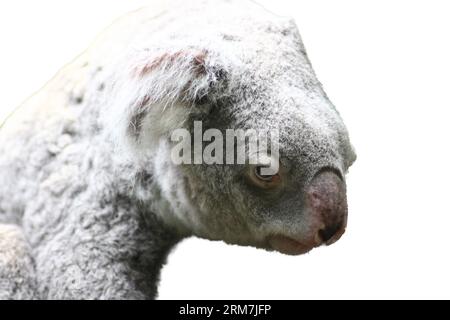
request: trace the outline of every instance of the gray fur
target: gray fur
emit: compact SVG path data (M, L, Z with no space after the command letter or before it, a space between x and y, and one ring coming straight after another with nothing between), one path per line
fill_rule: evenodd
M16 239L20 248L16 254L0 254L0 297L68 299L154 299L160 270L171 248L182 239L193 235L208 239L269 249L265 239L270 233L301 234L310 223L305 212L301 192L317 171L330 166L344 175L355 158L344 124L314 75L296 26L291 20L277 16L248 1L215 1L197 0L163 3L130 14L119 20L102 35L93 46L60 72L38 93L17 110L0 130L0 222L19 225L22 231L0 234L0 247L5 245L5 237ZM170 160L170 131L181 126L191 130L193 121L202 119L207 127L223 129L230 128L279 129L281 161L290 175L282 193L268 195L257 192L240 178L246 166L209 165L175 166Z
M9 299L31 299L35 298L35 291L36 287L34 271L33 261L30 255L30 251L24 238L22 231L17 225L0 225L0 300Z

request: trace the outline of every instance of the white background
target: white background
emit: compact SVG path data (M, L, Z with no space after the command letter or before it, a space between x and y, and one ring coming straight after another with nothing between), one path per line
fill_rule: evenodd
M309 254L295 257L195 239L185 241L172 253L162 275L159 298L272 298L450 298L450 208L450 158L449 154L450 120L450 5L447 1L427 0L419 1L295 0L259 1L276 13L291 15L296 19L314 67L327 92L340 111L348 127L359 157L348 177L350 218L346 235L333 246L315 250ZM141 6L150 1L88 0L13 0L0 2L0 117L42 86L57 70L84 49L94 37L118 15Z

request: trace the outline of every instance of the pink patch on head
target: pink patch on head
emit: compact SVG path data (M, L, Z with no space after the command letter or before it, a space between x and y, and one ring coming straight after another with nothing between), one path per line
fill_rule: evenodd
M143 67L139 67L134 70L134 74L140 78L144 77L153 71L161 67L162 66L167 67L171 67L178 59L183 58L192 57L192 65L197 76L199 76L206 73L205 61L207 53L205 49L193 55L191 51L179 51L171 54L165 53L144 65Z

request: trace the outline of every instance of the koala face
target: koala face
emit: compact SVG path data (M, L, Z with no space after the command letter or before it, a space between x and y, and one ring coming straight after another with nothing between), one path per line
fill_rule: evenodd
M228 243L253 246L290 254L304 253L319 245L333 243L344 233L347 218L345 174L355 158L346 129L338 113L325 94L312 69L296 27L291 21L269 19L248 24L246 31L235 30L232 35L210 29L202 28L178 37L167 45L147 47L139 53L134 52L120 68L125 74L119 73L112 92L112 108L118 116L111 131L121 132L136 149L149 151L156 164L154 172L159 182L162 197L168 201L170 209L159 214L167 223L182 226L189 233L211 240L222 240ZM277 173L271 175L261 174L262 164L227 164L221 163L175 164L170 161L170 150L175 144L169 140L172 131L182 126L192 134L195 121L201 121L204 130L213 129L224 132L228 129L249 129L267 132L277 130L279 138L277 144L279 152Z
M270 97L256 97L244 92L240 98L213 105L208 114L200 116L207 128L217 128L222 131L231 128L266 130L272 128L279 130L279 169L277 174L266 176L260 174L261 164L231 164L187 165L182 167L183 175L187 179L186 190L196 208L196 217L202 227L196 230L197 235L204 238L223 240L229 243L253 246L268 249L274 249L287 254L302 254L320 245L335 243L344 232L347 221L347 211L345 174L355 158L351 147L346 129L334 107L318 87L316 92L308 91L309 97L305 93L304 88L292 87L288 99L284 96L277 97L274 88L288 84L267 79L265 90L259 86L257 92L266 92ZM255 88L258 84L248 84L240 88ZM242 112L248 114L249 108L251 116L243 117Z

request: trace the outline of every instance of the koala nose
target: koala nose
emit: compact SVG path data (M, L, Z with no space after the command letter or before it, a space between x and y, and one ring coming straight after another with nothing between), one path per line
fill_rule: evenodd
M338 240L345 230L347 219L347 211L346 188L345 183L339 174L332 170L322 170L312 180L307 190L308 204L312 216L313 226L311 232L317 240L316 241L321 243L332 244Z

